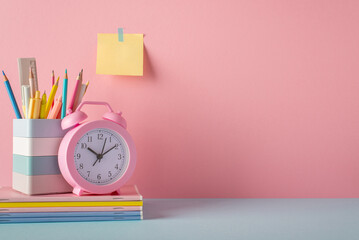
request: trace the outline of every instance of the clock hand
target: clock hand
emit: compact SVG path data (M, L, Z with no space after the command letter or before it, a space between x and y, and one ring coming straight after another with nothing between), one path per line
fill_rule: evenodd
M91 152L95 154L97 157L96 161L95 161L93 165L94 167L97 162L98 160L99 162L102 157L102 155L98 154L93 150L89 147L87 149Z
M101 155L103 156L110 151L116 147L116 145L114 146L108 150L104 153Z
M93 150L89 147L87 148L90 152L94 153L97 157L99 155Z
M105 138L104 144L101 152L101 156L103 154L106 142L107 138Z
M104 143L99 159L99 161L100 163L103 156L103 153L107 139L106 137Z
M98 159L94 162L93 166L95 166L96 162L100 160L100 158L96 158Z

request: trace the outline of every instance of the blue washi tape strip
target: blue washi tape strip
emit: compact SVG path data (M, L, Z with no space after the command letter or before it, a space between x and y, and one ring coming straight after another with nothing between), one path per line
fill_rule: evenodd
M118 41L123 42L124 41L123 38L123 28L118 28Z

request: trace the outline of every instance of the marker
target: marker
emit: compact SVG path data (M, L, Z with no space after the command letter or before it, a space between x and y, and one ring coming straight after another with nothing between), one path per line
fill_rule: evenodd
M35 98L30 98L30 102L29 105L27 118L29 119L33 119L34 113L35 102Z
M25 105L25 111L24 118L27 118L28 114L30 99L30 86L28 85L24 85L22 86L23 88L24 97Z
M45 119L46 107L47 95L46 97L46 92L45 90L42 96L41 104L40 117L41 119Z
M8 93L10 99L17 118L18 119L22 119L21 114L18 107L16 100L14 95L10 84L7 77L6 76L4 72L5 71L2 71L4 78L4 83Z
M35 119L39 119L40 117L41 101L40 95L40 91L36 91L34 101L34 107L33 118Z
M61 97L62 99L61 95L55 102L54 106L50 112L48 116L48 119L56 119L58 115L59 111L60 112L62 105L62 101Z
M24 98L25 94L24 91L25 86L21 86L21 93L22 101L22 105L23 115L25 119L26 117L26 111L25 100L25 96Z

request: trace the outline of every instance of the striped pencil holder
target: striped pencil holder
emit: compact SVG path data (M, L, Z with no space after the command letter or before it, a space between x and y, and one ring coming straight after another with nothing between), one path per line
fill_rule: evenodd
M44 194L72 192L72 189L62 176L58 164L58 158L57 158L59 146L63 137L68 132L61 129L61 119L13 119L13 182L12 187L16 190L29 195Z

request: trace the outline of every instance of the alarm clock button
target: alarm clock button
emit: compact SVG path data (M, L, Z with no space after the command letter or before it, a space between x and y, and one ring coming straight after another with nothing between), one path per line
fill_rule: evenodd
M61 122L61 126L63 130L73 127L77 126L78 125L88 117L84 112L80 111L75 111L75 112L63 118L63 119Z
M114 113L116 112L108 112L103 115L103 119L111 121L116 123L120 125L124 128L126 129L127 128L127 124L126 120L122 117L122 112Z

